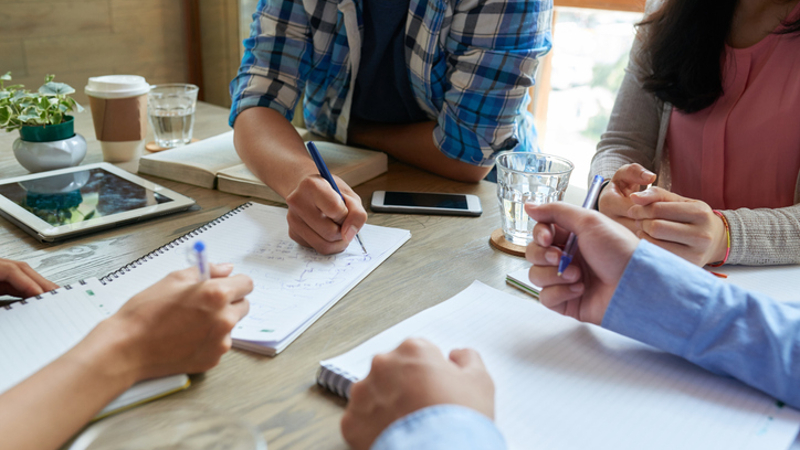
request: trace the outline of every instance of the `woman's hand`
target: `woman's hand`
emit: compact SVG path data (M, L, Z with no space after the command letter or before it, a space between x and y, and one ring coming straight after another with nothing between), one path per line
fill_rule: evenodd
M44 278L34 270L27 263L4 259L0 259L0 295L8 295L23 298L27 298L41 294L58 288L58 286Z
M727 249L727 233L724 223L706 203L681 196L657 187L652 187L644 191L631 194L630 198L633 203L626 214L631 220L635 220L635 232L638 237L646 240L700 266L723 260Z
M627 214L629 208L634 205L630 198L630 195L641 190L641 188L654 182L656 178L655 174L649 171L640 165L635 163L625 165L617 170L606 187L602 190L598 202L598 210L627 228L632 231L636 232L635 222L628 217Z

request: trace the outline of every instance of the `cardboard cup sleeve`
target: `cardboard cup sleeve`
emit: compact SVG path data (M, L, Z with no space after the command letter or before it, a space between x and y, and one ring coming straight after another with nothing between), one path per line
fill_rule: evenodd
M147 116L147 95L142 95L134 97L111 99L106 99L89 96L96 137L98 141L112 142L135 141L144 139L146 134Z

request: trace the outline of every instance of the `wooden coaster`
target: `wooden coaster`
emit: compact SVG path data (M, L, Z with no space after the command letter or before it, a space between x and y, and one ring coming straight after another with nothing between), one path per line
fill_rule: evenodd
M150 152L158 152L166 150L173 149L171 148L161 147L157 145L155 141L151 141L153 142L150 142L145 145L145 149ZM199 139L193 138L190 143L194 143L199 141ZM174 147L172 148L176 148L178 147Z
M525 257L525 253L526 247L524 246L517 245L507 241L504 236L502 228L497 228L491 235L489 242L493 247L503 252L516 256Z

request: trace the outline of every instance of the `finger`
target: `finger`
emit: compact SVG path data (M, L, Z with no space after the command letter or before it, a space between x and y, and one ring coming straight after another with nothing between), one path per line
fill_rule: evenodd
M556 246L563 246L566 242L569 236L569 232L560 227L551 224L537 223L534 227L533 233L534 241L538 243L540 246L547 247L555 245Z
M645 186L654 182L656 178L655 174L636 163L631 164L626 164L616 171L612 177L611 181L624 190L640 186Z
M485 371L486 368L479 353L473 349L466 348L464 349L456 349L451 351L449 355L450 360L463 369L476 369Z
M652 237L640 229L636 234L637 237L641 239L649 242L683 258L691 261L692 253L690 247L682 244L661 240Z
M24 273L40 286L44 292L51 291L58 288L58 285L50 281L45 278L32 268L26 263L19 263L18 267L20 267Z
M583 295L584 286L583 283L573 283L575 284L549 286L541 290L539 294L539 300L541 304L550 309L557 310L562 314L567 315L571 312L567 302L578 299Z
M648 236L654 239L692 246L702 243L702 239L697 234L696 226L671 221L655 219L657 220L644 220L640 221L640 228Z
M348 243L340 238L333 241L329 241L321 236L305 222L298 219L296 215L290 213L286 215L289 226L289 236L298 243L307 247L313 248L320 253L326 255L340 252L348 246Z
M529 278L533 284L543 287L553 286L551 285L571 284L580 280L581 276L581 269L575 265L570 265L565 269L564 273L559 276L557 266L532 266L529 271Z
M0 294L8 294L25 298L39 295L45 292L42 287L24 272L21 267L15 264L7 264L0 276L0 282L4 282L12 287L5 292L0 292Z
M561 249L554 247L542 247L534 242L528 245L526 249L526 259L535 266L557 266L562 253Z
M219 291L223 293L225 297L224 302L224 306L241 301L244 297L252 292L253 288L253 284L252 280L249 276L242 274L222 278L216 278L204 283L204 286L208 286L207 289Z
M314 185L316 189L312 189L311 196L312 201L316 208L325 216L338 224L342 223L347 216L348 210L346 205L340 194L336 192L334 188L325 180L321 176L316 179Z
M230 263L221 263L215 264L213 263L209 265L210 269L210 274L212 278L220 278L229 276L234 269L234 265Z
M579 235L594 227L601 225L603 221L608 221L612 220L596 211L582 208L562 202L556 202L540 205L527 204L525 207L529 216L538 222L550 224L555 224L567 231L571 231Z
M231 311L237 323L242 319L249 313L250 305L248 299L242 299L232 303L230 306Z
M331 242L342 240L341 228L339 224L330 218L326 216L313 204L303 204L290 209L287 215L287 219L290 229L294 228L310 244L313 238L310 233L304 230L311 230L313 234L326 241Z
M359 197L353 193L352 196L348 194L344 196L348 212L346 219L342 223L341 228L344 240L349 243L354 238L356 234L363 226L366 222L368 216L366 211L363 206Z
M635 205L631 206L627 213L628 217L635 220L654 219L661 219L683 223L698 223L704 216L701 202L657 202L646 205Z
M658 187L652 186L643 191L632 193L629 197L634 204L643 205L647 205L656 202L685 202L691 200Z

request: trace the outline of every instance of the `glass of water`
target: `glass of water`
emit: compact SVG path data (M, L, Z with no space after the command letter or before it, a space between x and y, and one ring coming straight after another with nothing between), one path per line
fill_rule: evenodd
M562 200L569 183L569 177L575 165L564 158L548 154L525 152L503 152L496 158L497 176L497 193L504 236L507 241L524 247L532 241L532 232L535 222L524 212L524 203L542 204Z
M154 133L156 143L159 147L170 148L184 145L191 142L194 122L194 116L199 88L191 84L165 84L153 86L148 94L148 117Z

